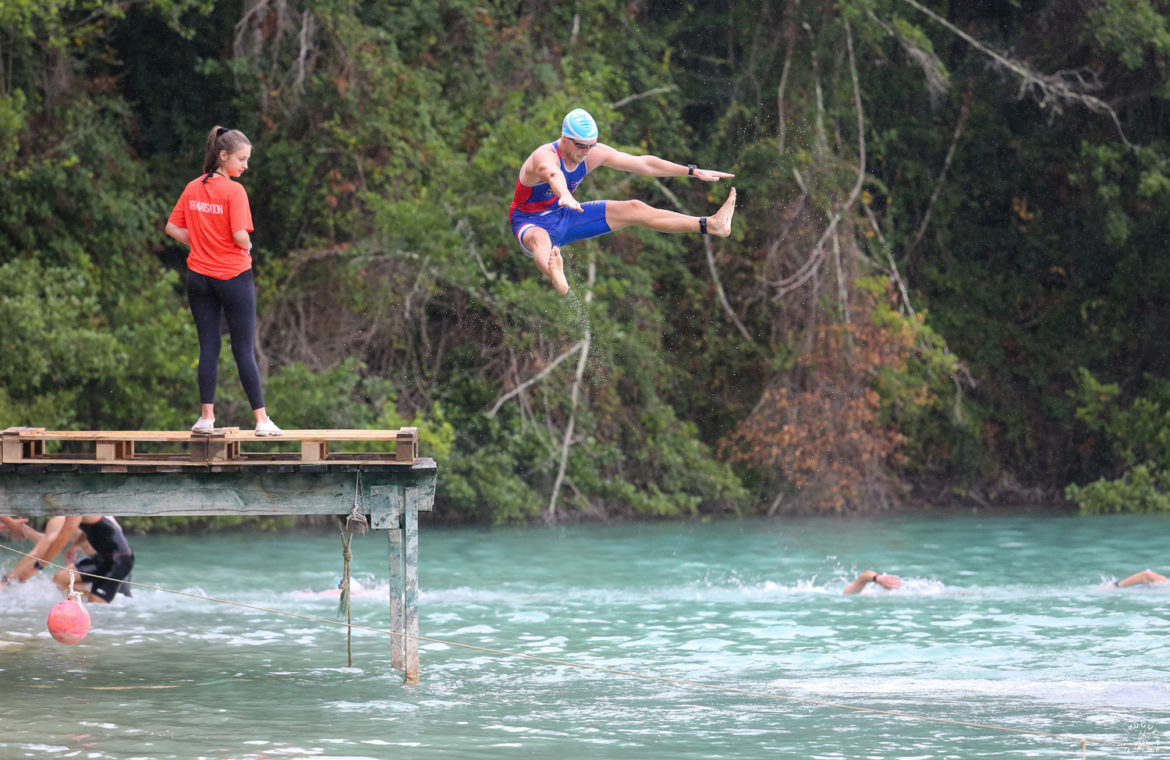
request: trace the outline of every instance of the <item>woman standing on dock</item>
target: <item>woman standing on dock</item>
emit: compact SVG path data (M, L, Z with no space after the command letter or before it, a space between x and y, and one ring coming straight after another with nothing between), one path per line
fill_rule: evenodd
M252 147L247 137L238 130L217 126L209 132L202 176L188 183L171 213L166 226L166 234L189 246L187 282L189 303L199 336L200 350L198 373L201 413L191 432L210 435L214 427L214 406L221 341L221 314L226 317L233 351L242 384L255 414L257 436L280 435L283 431L267 416L259 371L254 354L255 298L250 235L253 229L247 193L235 180L247 169Z

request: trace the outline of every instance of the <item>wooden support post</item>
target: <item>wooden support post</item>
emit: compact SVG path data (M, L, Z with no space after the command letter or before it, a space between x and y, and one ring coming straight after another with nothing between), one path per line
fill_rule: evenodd
M96 452L95 457L97 461L110 460L129 460L134 458L134 441L98 441L96 444Z
M301 441L301 461L306 462L320 462L325 461L328 457L328 441Z
M0 452L0 462L17 463L43 458L44 454L44 441L37 440L29 441L22 441L19 436L21 432L44 432L45 428L11 427L4 430L0 436L2 440Z
M372 528L376 530L387 530L389 546L389 591L391 646L391 667L398 670L406 669L403 607L405 603L404 588L404 540L402 522L404 507L404 488L400 485L376 486L370 488L371 502L370 511Z
M239 459L240 453L240 445L238 441L227 440L222 437L199 437L191 439L190 452L192 460L208 463L225 463Z
M420 503L420 488L406 486L405 491L405 509L403 513L403 529L405 544L404 560L405 574L404 606L405 610L405 684L416 686L419 682L419 642L418 599L419 595L418 572L418 514Z
M388 530L389 544L389 576L391 647L391 667L398 670L405 670L405 639L403 635L404 575L403 531L398 525Z
M417 428L412 427L400 428L397 436L395 453L396 461L404 463L413 463L418 455L418 433Z

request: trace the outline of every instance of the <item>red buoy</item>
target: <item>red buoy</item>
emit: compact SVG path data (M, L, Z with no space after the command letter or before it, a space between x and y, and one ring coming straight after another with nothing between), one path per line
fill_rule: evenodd
M63 644L75 644L81 641L87 634L90 628L90 617L84 606L73 599L67 599L54 606L48 615L48 629L53 638Z

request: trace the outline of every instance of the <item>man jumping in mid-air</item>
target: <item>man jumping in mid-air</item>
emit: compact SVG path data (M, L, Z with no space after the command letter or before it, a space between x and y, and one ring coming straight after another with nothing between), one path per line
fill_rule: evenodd
M561 294L570 290L563 271L562 246L634 225L669 233L699 233L725 237L730 234L736 195L734 187L718 211L710 217L696 217L652 207L639 200L577 202L572 193L590 171L604 166L645 176L691 176L704 181L715 182L732 174L673 163L651 155L634 156L598 142L599 130L591 115L578 107L563 118L561 139L537 148L525 161L520 170L509 215L514 234L521 247Z

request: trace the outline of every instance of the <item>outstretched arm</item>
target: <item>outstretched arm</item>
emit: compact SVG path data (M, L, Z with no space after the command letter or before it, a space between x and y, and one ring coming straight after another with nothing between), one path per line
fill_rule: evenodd
M607 145L599 144L593 150L589 159L592 166L603 166L644 176L664 177L675 176L692 176L703 181L716 182L723 178L732 178L734 174L719 171L704 169L676 163L651 155L635 156L615 149Z
M47 524L43 536L32 549L29 556L25 556L17 563L9 574L10 578L22 582L39 572L41 563L53 561L73 538L81 520L81 516L67 517L58 516L50 519Z
M865 586L872 582L876 583L886 589L893 589L900 588L901 582L900 577L889 574L880 574L871 570L867 570L861 574L843 590L843 594L856 594L861 592Z
M40 540L42 534L27 525L27 518L22 517L14 518L7 516L0 516L0 529L6 530L14 540L30 540L35 541Z

